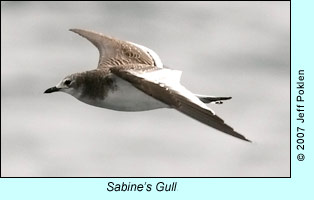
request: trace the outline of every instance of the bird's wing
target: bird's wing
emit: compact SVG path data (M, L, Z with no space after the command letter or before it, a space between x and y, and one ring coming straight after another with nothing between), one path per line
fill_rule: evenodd
M246 141L250 141L240 134L233 130L233 128L228 125L219 117L203 103L192 93L188 90L183 87L178 81L173 81L174 79L178 79L179 73L174 73L174 77L173 75L172 78L166 78L160 79L156 77L162 75L162 71L165 71L165 74L169 74L169 72L164 70L171 70L169 69L161 69L150 72L143 73L137 70L127 70L118 67L110 68L111 72L117 76L129 82L134 86L140 90L160 101L197 120L207 125L212 127L225 133ZM155 73L159 73L160 75L154 76Z
M119 40L102 34L91 31L80 29L70 29L70 31L74 32L80 35L88 40L98 48L100 56L99 59L98 68L109 68L113 66L118 66L126 68L126 67L136 65L154 66L157 68L162 68L163 66L161 60L155 52L148 48L131 42Z

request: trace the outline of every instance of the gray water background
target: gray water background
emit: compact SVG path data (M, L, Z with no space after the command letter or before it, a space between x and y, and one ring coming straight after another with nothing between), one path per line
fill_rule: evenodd
M289 92L290 38L289 10L290 2L93 2L1 2L1 176L238 176L289 176L290 171L289 116ZM89 29L146 46L158 53L165 65L183 72L181 83L195 93L234 97L223 105L209 105L212 109L230 125L254 142L248 143L226 135L200 123L174 110L166 109L135 113L120 112L89 106L63 93L44 95L42 91L56 84L66 75L95 68L98 61L98 53L96 48L86 40L67 30L71 28Z

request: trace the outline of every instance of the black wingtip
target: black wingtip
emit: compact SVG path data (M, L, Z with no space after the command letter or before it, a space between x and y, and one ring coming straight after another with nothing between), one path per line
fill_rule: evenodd
M237 132L232 129L232 130L231 134L230 132L227 132L223 131L223 132L235 137L239 139L247 142L252 143L252 141L248 139L243 135Z
M237 134L239 135L231 135L236 137L247 142L252 143L252 141L248 139L244 136L238 133Z
M244 138L243 140L248 141L246 142L252 143L252 141L248 139Z

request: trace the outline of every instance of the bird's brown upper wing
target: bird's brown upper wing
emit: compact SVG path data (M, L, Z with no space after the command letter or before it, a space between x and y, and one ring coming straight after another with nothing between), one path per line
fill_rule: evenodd
M120 40L110 37L106 36L102 34L91 31L79 29L70 29L70 31L74 32L80 35L88 40L92 43L98 48L100 56L99 59L98 68L106 68L114 66L126 67L134 65L141 65L156 66L153 57L146 51L137 46L132 43L125 41Z
M207 125L212 127L225 133L246 141L250 141L240 134L233 130L233 128L226 124L224 122L221 118L216 115L208 108L204 105L198 103L197 100L190 99L188 96L190 92L184 88L187 95L182 94L173 87L169 87L165 84L154 81L149 80L138 75L139 71L126 70L118 67L114 67L109 70L119 77L129 82L134 86L140 90L160 101L197 120Z

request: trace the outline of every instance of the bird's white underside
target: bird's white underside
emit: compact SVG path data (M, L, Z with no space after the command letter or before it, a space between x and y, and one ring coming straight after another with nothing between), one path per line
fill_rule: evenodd
M79 100L88 104L99 107L120 111L140 111L151 110L161 108L168 108L169 106L150 96L136 88L128 82L114 75L113 77L115 80L115 90L109 92L103 100L97 99L81 98L80 93L76 94L71 94Z

